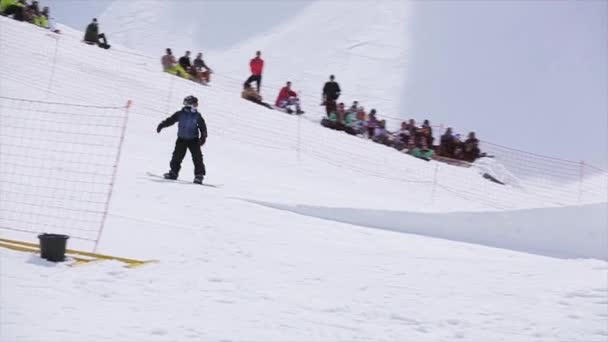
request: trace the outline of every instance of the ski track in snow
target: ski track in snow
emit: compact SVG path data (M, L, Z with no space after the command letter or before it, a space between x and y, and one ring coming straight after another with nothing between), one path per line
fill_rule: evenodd
M2 95L84 103L123 104L127 96L134 101L108 219L100 247L102 253L140 259L157 259L161 262L127 270L118 262L95 262L77 267L46 262L32 254L0 249L0 339L12 341L151 340L158 341L199 340L382 340L545 341L568 340L605 341L608 334L607 262L593 259L561 259L490 247L369 228L307 216L250 203L244 199L291 205L397 210L432 213L497 211L490 206L438 189L432 199L429 183L404 182L392 179L401 169L384 168L380 176L350 169L347 159L332 163L312 141L325 145L358 149L372 161L377 157L410 172L413 180L426 180L433 170L428 164L378 146L328 131L308 121L300 121L304 144L298 156L294 139L297 119L241 101L230 83L218 77L211 87L203 87L160 73L157 59L152 64L144 58L82 45L77 34L66 29L50 93L39 80L49 80L55 39L33 26L0 18ZM199 93L210 132L204 151L209 183L225 185L218 189L150 182L144 170L166 171L175 136L173 127L156 135L155 125L179 106L184 95ZM497 194L495 201L516 202L523 208L552 206L525 195L489 185ZM193 168L186 156L180 178L190 180ZM32 236L1 231L3 237L33 240ZM70 239L69 248L91 249L86 243ZM469 178L469 187L488 186L486 180ZM445 167L458 176L474 171ZM538 213L529 218L540 225L544 218Z

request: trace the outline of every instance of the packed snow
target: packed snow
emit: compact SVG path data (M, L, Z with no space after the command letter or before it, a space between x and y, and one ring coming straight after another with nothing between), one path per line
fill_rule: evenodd
M129 270L116 262L98 262L74 267L42 261L37 255L0 248L0 339L9 341L150 340L164 341L185 340L410 340L431 341L459 339L473 341L535 340L542 341L569 340L605 341L608 335L607 238L606 179L588 180L590 191L578 201L560 189L543 196L522 186L502 186L482 178L476 168L467 169L415 159L388 148L322 128L316 121L322 111L317 102L305 101L306 117L297 117L271 111L240 99L240 86L256 42L252 41L216 55L218 74L207 88L161 72L159 58L115 45L109 51L80 43L81 34L63 26L61 36L0 16L0 96L86 104L121 106L132 100L126 132L111 204L99 247L101 253L146 260L155 259L160 262ZM169 183L146 174L166 172L175 137L174 127L155 134L158 122L179 108L184 95L198 95L210 135L203 149L208 176L204 180L218 188L191 185L192 165L187 156L179 179L189 182ZM346 28L368 7L353 3L351 17L331 16L324 11L334 2L314 3L299 15L258 40L263 48L285 39L284 30L302 27L309 31L298 40L297 49L315 50L315 43L323 39L321 21L330 20L336 32ZM394 19L355 23L357 27L375 37L385 35L399 13L408 13L402 2L384 2L376 10ZM311 70L318 66L319 74L310 74L299 80L305 95L319 91L328 71L318 60L311 60ZM52 120L53 116L22 105L16 114L1 100L2 119L8 114ZM278 81L291 73L295 60L271 60L275 69L268 77ZM366 63L353 57L339 80L346 87L350 70L366 70ZM1 237L35 241L36 235L0 229ZM359 90L385 109L394 104L363 89ZM70 239L68 247L92 250L92 242ZM2 153L15 152L6 147L6 127L0 131ZM332 64L341 64L330 48L324 48ZM380 58L404 55L404 47L394 47L395 53ZM387 75L394 64L375 66ZM11 197L3 192L1 214ZM44 129L31 128L44 137Z

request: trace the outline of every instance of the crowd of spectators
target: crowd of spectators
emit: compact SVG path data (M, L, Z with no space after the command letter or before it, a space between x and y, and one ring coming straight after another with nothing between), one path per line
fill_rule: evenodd
M191 53L190 51L186 51L184 55L177 60L173 54L171 49L167 47L166 53L161 59L161 63L164 71L171 74L205 85L206 85L210 82L213 71L205 62L203 59L203 55L200 51L192 62L190 57Z
M10 17L18 21L28 22L43 28L48 29L56 33L59 33L54 24L54 20L50 15L50 10L48 6L43 7L41 11L40 9L39 2L35 0L29 5L26 0L0 0L0 15Z
M399 130L391 132L387 129L385 120L378 119L376 109L372 109L368 112L355 100L348 109L343 102L337 102L342 90L331 74L322 91L322 102L327 116L320 123L325 127L369 139L377 143L392 147L421 159L430 160L438 157L471 162L486 155L479 150L479 141L471 131L464 142L449 126L441 137L439 145L434 145L433 129L428 119L418 126L414 119L402 122ZM251 76L245 81L241 95L242 98L270 109L276 109L289 113L303 114L297 93L291 89L291 81L282 87L273 106L263 101L260 92L264 62L261 56L261 52L257 51L255 56L250 62ZM213 70L204 62L202 53L198 53L193 62L190 58L190 51L186 51L177 61L171 49L167 48L166 53L161 59L163 71L205 85L209 83ZM27 0L0 0L0 15L7 16L19 21L25 21L58 33L48 6L39 9L39 2L35 0L28 5ZM97 19L93 18L85 30L84 42L106 49L110 48L105 35L99 32ZM251 82L256 82L256 89L251 86Z
M399 129L391 132L387 129L386 120L379 119L376 109L372 109L368 112L355 100L348 109L343 102L337 102L341 92L340 86L335 80L335 76L331 75L329 81L324 84L322 96L327 116L321 120L321 125L328 128L345 132L349 134L369 139L377 143L392 147L400 151L425 160L438 159L442 160L446 158L453 160L472 162L481 157L486 156L479 150L479 141L476 137L474 132L470 132L466 140L462 140L459 134L454 134L451 127L441 136L439 145L435 145L435 139L433 135L433 128L429 120L424 120L421 125L417 125L414 119L402 122Z

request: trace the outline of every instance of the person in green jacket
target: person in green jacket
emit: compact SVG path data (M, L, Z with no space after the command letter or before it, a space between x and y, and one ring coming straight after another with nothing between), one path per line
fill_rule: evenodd
M344 131L349 134L354 135L358 134L357 133L357 127L358 123L357 114L358 113L350 111L346 113L346 115L344 123Z
M0 5L0 13L7 16L13 15L13 19L20 21L23 21L25 18L25 11L26 7L25 0L1 0Z
M49 29L49 9L48 7L44 7L42 11L39 15L34 18L34 24L41 27L48 29Z
M5 10L12 5L15 5L19 2L16 0L0 0L0 14L4 14Z
M432 160L433 154L433 150L429 148L427 144L426 139L422 138L424 139L420 139L420 145L410 150L409 153L415 157L421 159L428 161Z

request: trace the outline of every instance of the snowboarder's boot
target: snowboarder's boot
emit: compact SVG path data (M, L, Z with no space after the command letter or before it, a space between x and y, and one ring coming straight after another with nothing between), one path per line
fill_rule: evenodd
M198 184L202 184L204 176L200 175L195 175L195 177L193 181L193 183Z
M171 171L169 171L163 175L164 178L170 180L175 180L179 177L178 176L175 172Z

